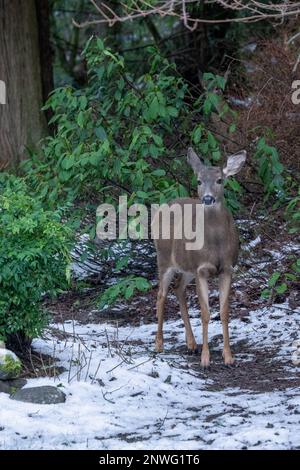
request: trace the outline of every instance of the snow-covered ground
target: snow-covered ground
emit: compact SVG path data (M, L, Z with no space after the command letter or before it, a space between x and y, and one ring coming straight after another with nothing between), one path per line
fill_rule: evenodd
M231 321L231 340L237 364L231 371L221 363L221 325L216 313L213 312L209 330L211 342L212 365L209 371L201 371L198 356L186 356L183 325L179 317L165 322L165 353L156 356L153 349L156 326L154 323L122 326L104 321L98 324L81 325L70 321L52 326L44 339L35 340L34 348L42 353L53 354L58 358L57 366L65 366L66 371L55 379L47 378L30 379L26 386L55 385L62 387L67 396L66 404L40 405L13 401L4 393L0 393L0 448L5 449L258 449L289 449L300 448L300 391L299 387L300 355L299 339L300 307L292 312L286 304L252 311L246 321L236 318ZM197 341L201 344L199 312L191 309L191 316ZM246 385L238 378L252 375L256 387ZM269 375L278 369L282 370L280 381L271 381ZM259 368L262 351L268 351L264 366ZM226 381L217 380L225 373Z

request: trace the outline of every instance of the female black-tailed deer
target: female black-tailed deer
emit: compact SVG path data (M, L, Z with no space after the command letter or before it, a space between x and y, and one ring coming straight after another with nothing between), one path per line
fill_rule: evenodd
M226 168L221 168L204 165L192 148L188 148L188 159L198 179L198 191L199 199L185 198L179 198L169 203L170 210L173 206L178 205L184 210L185 206L190 206L192 223L196 230L201 229L203 233L203 245L198 249L187 249L188 241L184 234L181 238L174 235L174 229L178 223L182 224L185 219L176 220L175 211L171 224L170 236L166 238L161 235L155 239L159 276L159 288L157 304L158 329L156 339L156 350L160 353L163 349L163 328L164 306L169 286L175 274L179 274L175 290L185 328L187 345L189 350L197 353L197 346L190 323L185 294L186 287L192 280L196 278L196 286L201 310L202 322L203 343L201 357L201 365L205 367L209 366L208 325L210 317L208 295L208 285L207 281L210 276L219 276L220 317L222 322L224 343L223 352L224 361L226 365L232 364L234 360L230 348L228 327L229 309L229 296L233 267L237 262L239 246L239 240L232 216L225 206L224 201L224 179L239 172L246 159L246 152L242 151L234 155L228 157ZM201 203L204 213L201 227L196 227L197 217L196 219L197 208ZM154 227L160 224L160 209L155 216L153 222Z

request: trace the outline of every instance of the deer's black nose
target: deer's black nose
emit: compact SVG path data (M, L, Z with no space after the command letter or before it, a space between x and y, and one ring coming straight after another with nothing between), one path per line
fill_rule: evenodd
M205 195L202 200L202 203L206 205L210 205L214 203L215 203L215 198L213 196L209 195Z

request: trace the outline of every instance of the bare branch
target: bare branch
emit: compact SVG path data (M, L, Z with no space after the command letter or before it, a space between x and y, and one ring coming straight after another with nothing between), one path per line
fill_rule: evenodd
M205 4L216 5L220 5L220 10L225 11L227 10L234 15L227 18L217 19L202 17L191 17L187 7L193 4L199 4L199 0L171 0L165 1L159 0L153 4L145 0L133 0L129 5L125 3L119 3L121 10L117 15L113 8L102 1L90 0L96 11L99 15L99 19L84 22L79 24L73 20L74 25L81 28L92 25L104 23L112 26L118 22L123 22L146 17L150 15L156 15L161 17L170 16L174 17L182 21L187 29L192 30L196 29L199 24L204 23L211 24L235 22L240 23L255 22L265 20L280 20L281 22L288 17L297 17L300 13L300 2L296 1L286 0L279 3L274 3L270 0L268 4L257 0L202 0ZM244 13L235 17L235 13Z

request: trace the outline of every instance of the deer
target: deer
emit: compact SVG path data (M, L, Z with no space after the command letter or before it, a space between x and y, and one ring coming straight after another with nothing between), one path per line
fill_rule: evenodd
M223 334L223 357L225 365L229 366L234 363L234 358L231 352L229 333L229 300L233 269L237 262L239 250L239 236L232 215L225 205L224 192L224 183L227 178L236 174L240 171L246 160L246 151L241 151L233 155L228 156L225 168L205 165L191 146L187 152L187 161L192 168L197 178L198 198L178 198L168 203L170 209L176 204L183 208L187 205L192 205L192 222L195 226L195 209L198 204L202 204L203 212L202 226L203 234L203 245L198 249L188 250L184 235L180 239L174 238L174 230L170 232L170 237L166 239L158 235L154 240L156 250L159 280L156 311L158 321L155 348L158 353L163 351L163 328L165 303L170 285L176 275L176 281L174 289L179 305L182 319L184 324L188 352L198 354L198 348L190 322L186 298L186 288L195 278L196 284L196 289L201 312L202 336L201 367L206 368L210 366L210 356L208 340L208 329L210 317L208 280L212 277L219 277L219 292L220 312ZM157 227L159 223L159 209L154 216L152 225ZM176 226L176 219L174 215L172 227Z

